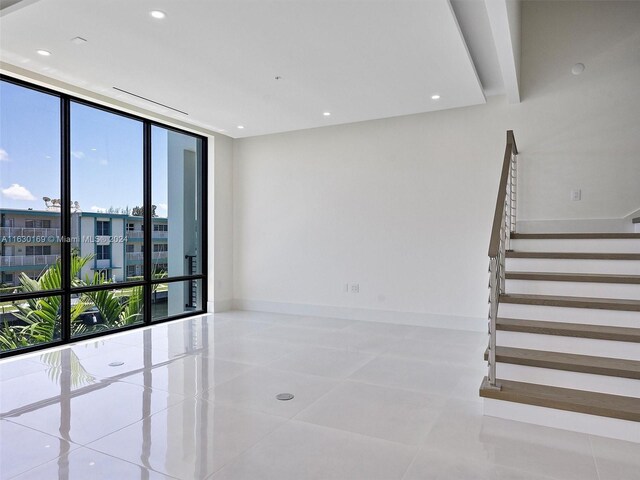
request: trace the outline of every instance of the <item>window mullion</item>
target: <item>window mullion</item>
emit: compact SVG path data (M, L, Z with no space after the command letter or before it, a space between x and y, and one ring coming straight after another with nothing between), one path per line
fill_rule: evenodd
M143 130L143 194L144 198L143 205L143 274L145 282L144 293L144 321L147 325L151 323L152 313L152 295L150 283L152 276L152 193L152 176L151 123L145 120Z
M61 303L61 334L63 342L69 342L71 338L71 245L70 241L71 233L71 137L70 110L70 99L66 96L61 96L61 212L61 285L63 292Z

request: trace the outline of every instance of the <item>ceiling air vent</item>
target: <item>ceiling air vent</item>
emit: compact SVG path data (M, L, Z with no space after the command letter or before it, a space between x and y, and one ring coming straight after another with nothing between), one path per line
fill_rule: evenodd
M189 115L188 113L183 111L167 105L150 99L145 97L128 91L114 86L113 89L117 90L118 91L132 96L163 107L185 115Z

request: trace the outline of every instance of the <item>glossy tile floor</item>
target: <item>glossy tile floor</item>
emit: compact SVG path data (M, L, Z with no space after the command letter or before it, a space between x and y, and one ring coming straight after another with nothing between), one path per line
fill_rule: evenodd
M450 330L344 320L231 311L170 323L0 363L1 479L201 479L224 480L288 479L393 480L519 479L634 480L640 479L640 445L482 416L478 388L486 369L481 357L487 340L483 334ZM293 392L295 399L285 402L275 400L276 393Z

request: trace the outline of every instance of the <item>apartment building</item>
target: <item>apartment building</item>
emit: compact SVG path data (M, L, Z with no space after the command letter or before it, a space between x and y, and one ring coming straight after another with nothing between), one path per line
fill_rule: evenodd
M83 268L80 274L81 278L92 277L96 273L108 280L116 282L129 280L143 275L143 243L144 235L142 218L126 214L82 212L77 211L72 214L70 243L80 256L93 256L92 261ZM2 209L0 213L0 264L2 268L2 282L5 289L20 285L18 274L22 271L31 278L36 279L50 266L60 258L62 238L60 226L60 212L48 210L24 210ZM159 275L167 271L167 254L168 224L166 218L154 218L152 226L152 250L153 272Z
M18 272L25 272L30 278L36 278L46 268L56 262L60 255L60 243L56 240L61 236L60 229L60 218L59 213L46 211L22 210L14 210L2 209L0 213L0 263L2 270L0 281L4 288L19 285Z

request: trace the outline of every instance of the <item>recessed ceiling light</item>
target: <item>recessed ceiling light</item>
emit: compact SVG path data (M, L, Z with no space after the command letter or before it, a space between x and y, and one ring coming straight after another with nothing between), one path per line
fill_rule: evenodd
M237 128L239 129L243 129L246 128L242 125L238 125Z
M71 42L76 45L82 45L88 42L87 41L87 40L83 38L78 36L79 37L73 37L75 38L71 39Z
M323 115L325 116L329 116L332 114L329 112L324 112Z
M150 13L151 16L156 19L164 19L166 16L167 15L163 12L159 10L152 10Z
M440 99L440 95L439 95L435 94L437 95L432 95L431 98L432 100L436 100Z
M52 53L46 50L40 49L41 50L37 50L37 52L39 55L46 56L50 56L51 54Z
M573 75L579 75L583 73L585 69L585 65L582 63L577 63L572 67L571 71Z

